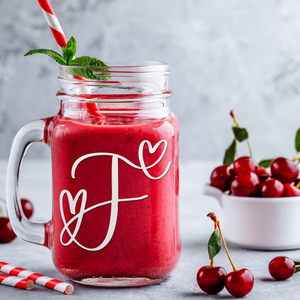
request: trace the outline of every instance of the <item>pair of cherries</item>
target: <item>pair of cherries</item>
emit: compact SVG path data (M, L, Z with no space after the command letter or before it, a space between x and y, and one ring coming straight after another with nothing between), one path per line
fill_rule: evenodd
M300 190L297 186L300 180L298 179L299 169L298 164L291 160L281 157L274 159L270 166L270 174L264 167L260 167L253 158L244 156L237 159L233 162L233 167L231 168L225 164L214 169L211 175L211 185L218 188L223 191L227 191L230 190L235 196L254 197L287 197L300 196Z
M243 269L237 270L227 274L226 270L224 268L220 267L203 266L199 270L197 274L197 282L199 286L202 290L208 294L216 294L223 290L224 286L229 293L235 297L242 297L248 294L252 290L254 283L254 278L251 272L247 269Z
M209 294L216 294L223 290L224 286L230 294L235 297L242 297L248 294L252 290L254 283L254 277L251 272L247 269L237 269L233 263L231 258L224 238L222 232L219 221L214 213L209 213L207 216L211 218L214 222L214 227L215 229L210 238L208 244L208 253L211 260L210 266L204 266L199 269L196 276L199 287L205 292ZM214 267L214 257L220 252L221 248L221 243L223 243L224 248L233 269L233 271L227 274L226 270L220 266Z
M5 217L0 217L0 243L8 243L15 239L16 236L14 232L10 223L9 218ZM31 201L27 199L23 198L22 197L21 202L22 208L24 213L28 220L33 214L34 208L34 207Z

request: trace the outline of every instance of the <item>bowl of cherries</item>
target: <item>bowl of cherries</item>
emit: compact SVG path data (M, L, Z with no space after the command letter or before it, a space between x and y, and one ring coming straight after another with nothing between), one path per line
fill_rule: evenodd
M259 163L252 157L252 152L248 138L248 134L245 129L240 127L232 110L231 115L234 120L236 125L233 129L234 135L234 141L226 151L223 163L223 165L217 167L212 171L209 184L205 185L203 189L204 194L216 198L222 208L224 216L225 231L225 236L228 241L245 248L265 250L284 250L300 248L300 218L298 213L300 210L300 184L298 160L297 158L293 160L282 157L272 159L264 160ZM251 156L244 156L236 158L236 149L237 143L247 139ZM296 138L296 150L300 152L300 130L297 131Z

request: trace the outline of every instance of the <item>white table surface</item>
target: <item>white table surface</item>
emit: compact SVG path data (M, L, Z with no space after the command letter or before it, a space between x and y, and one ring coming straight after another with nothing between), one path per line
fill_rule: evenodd
M201 194L201 188L208 180L211 172L218 162L196 161L191 161L187 163L182 163L180 167L180 220L182 244L182 254L178 265L171 275L162 283L150 286L131 288L106 288L88 287L73 283L75 289L73 294L69 296L36 285L32 290L27 291L0 285L0 299L56 299L60 297L71 297L75 299L136 299L140 300L149 299L233 299L225 289L219 294L215 296L205 294L198 287L196 281L196 273L201 266L209 264L207 249L207 242L213 228L213 222L205 216L211 211L215 212L219 219L226 236L226 224L224 224L222 211L215 199ZM237 268L249 268L255 277L255 283L252 292L245 298L250 299L290 299L300 299L300 272L285 282L273 281L268 272L268 263L274 257L280 255L288 256L295 260L300 260L300 250L284 251L258 251L242 249L231 244L228 249ZM36 211L31 221L44 222L51 218L51 167L49 161L25 160L22 167L20 179L20 196L29 198L34 204ZM25 242L17 237L13 242L6 244L0 244L0 260L36 272L61 280L67 280L54 268L50 251L46 248ZM5 197L5 187L6 161L0 159L0 197ZM224 250L215 259L216 265L222 265L228 272L232 271Z

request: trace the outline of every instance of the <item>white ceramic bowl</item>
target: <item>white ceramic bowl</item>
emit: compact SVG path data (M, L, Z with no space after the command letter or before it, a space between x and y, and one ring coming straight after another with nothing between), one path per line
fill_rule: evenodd
M300 248L300 197L259 198L253 197L240 197L227 194L216 188L206 184L203 189L203 193L217 199L224 212L224 233L226 240L242 247L251 249L268 250L287 250Z

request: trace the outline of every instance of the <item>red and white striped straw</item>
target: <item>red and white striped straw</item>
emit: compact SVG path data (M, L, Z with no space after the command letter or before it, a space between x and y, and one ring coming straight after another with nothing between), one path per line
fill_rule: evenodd
M37 284L54 290L68 295L72 294L74 290L74 288L72 285L62 281L45 276L25 269L13 266L9 264L4 262L0 262L0 271L7 274L31 280L35 283Z
M40 6L43 12L49 26L58 45L60 49L66 46L67 42L67 41L66 37L58 20L49 0L38 0ZM98 112L98 108L96 104L97 103L88 103L86 104L87 110L90 114L98 116L103 116ZM76 79L80 79L80 80L84 79L84 78L76 76Z
M67 43L67 40L65 35L59 22L51 5L49 1L50 0L38 0L38 1L46 19L49 26L57 43L60 48L65 47Z
M35 283L31 280L13 276L5 274L0 274L0 284L18 288L30 290L33 288L34 284Z

